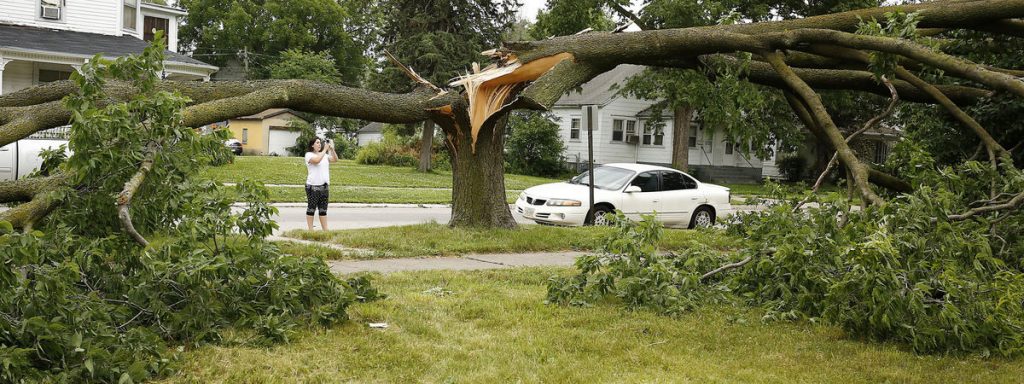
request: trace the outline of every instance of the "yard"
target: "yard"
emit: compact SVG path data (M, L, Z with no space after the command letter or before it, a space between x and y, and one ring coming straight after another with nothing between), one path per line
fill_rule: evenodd
M167 383L205 382L244 383L333 382L434 382L457 383L502 382L714 382L773 383L810 382L865 383L889 382L910 383L962 382L1013 383L1024 377L1024 365L1016 361L970 357L919 356L890 345L851 340L836 328L808 323L762 323L757 310L727 306L704 307L674 319L645 312L630 312L609 304L582 308L544 305L547 277L567 272L563 269L538 268L494 271L401 273L375 277L375 284L390 296L382 301L352 306L350 323L334 328L300 332L287 344L269 348L238 346L207 346L185 353L179 375L168 378ZM387 322L387 329L370 329L367 323Z
M395 203L418 204L450 204L452 176L450 171L436 171L429 173L421 173L410 167L400 167L358 164L351 160L341 160L331 166L331 178L330 201L336 203ZM247 178L270 185L270 201L275 202L304 202L306 198L303 188L307 170L299 157L239 156L235 158L235 162L224 166L207 168L203 174L218 182L235 183ZM506 174L506 196L509 203L514 202L520 191L533 186L562 180L510 174ZM733 190L733 196L763 196L769 192L762 184L725 184ZM825 187L826 195L838 198L837 187Z

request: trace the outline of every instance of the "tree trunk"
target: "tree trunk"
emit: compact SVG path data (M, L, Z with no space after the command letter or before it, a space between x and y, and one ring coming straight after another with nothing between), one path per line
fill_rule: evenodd
M672 167L682 171L688 171L688 151L689 153L688 139L690 135L690 123L693 111L689 106L681 106L674 109L673 128L673 132Z
M433 146L432 141L434 134L435 123L431 120L424 121L421 143L420 157L418 171L421 172L429 172L432 168L432 154Z
M452 215L449 225L453 227L514 228L516 224L507 204L504 177L504 132L507 116L489 122L481 129L474 150L467 123L461 130L458 126L445 127L445 132L457 132L456 135L447 135L446 145L450 151L453 171Z

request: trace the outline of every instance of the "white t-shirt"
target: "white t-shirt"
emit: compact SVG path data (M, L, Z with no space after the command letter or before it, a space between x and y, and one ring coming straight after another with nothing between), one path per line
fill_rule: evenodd
M329 153L324 155L320 162L316 164L311 163L311 161L316 154L312 152L305 152L305 160L307 167L307 176L306 185L322 185L330 183L330 179L329 162L333 156Z

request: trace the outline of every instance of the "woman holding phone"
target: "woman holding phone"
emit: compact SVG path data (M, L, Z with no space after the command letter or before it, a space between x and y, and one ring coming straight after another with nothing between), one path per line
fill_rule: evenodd
M337 162L338 158L330 141L326 141L318 137L314 137L309 144L304 157L308 172L305 187L307 202L306 218L308 229L312 232L315 213L319 210L319 220L323 230L328 230L327 219L327 210L329 199L329 190L330 176L329 163Z

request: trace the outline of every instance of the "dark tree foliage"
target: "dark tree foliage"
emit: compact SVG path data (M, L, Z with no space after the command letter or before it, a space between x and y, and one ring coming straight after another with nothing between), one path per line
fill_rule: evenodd
M508 128L511 132L506 144L506 157L511 173L538 176L554 177L566 173L562 165L562 154L565 148L559 133L559 126L542 113L531 112L513 113L510 117Z
M179 46L183 52L192 52L196 58L221 67L233 59L240 63L248 62L249 68L248 78L269 78L269 66L282 60L282 53L289 49L311 52L325 52L334 58L337 71L342 75L339 81L348 84L355 84L362 76L367 63L363 55L365 46L357 32L349 33L357 21L352 15L358 15L359 10L349 8L348 3L334 0L239 0L228 2L217 0L180 0L179 5L189 11L180 30Z

